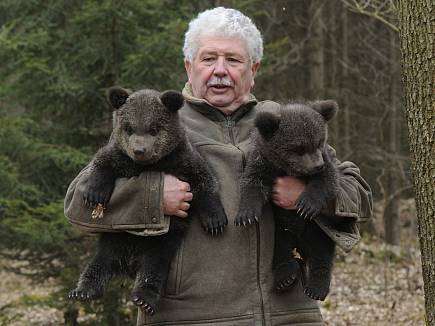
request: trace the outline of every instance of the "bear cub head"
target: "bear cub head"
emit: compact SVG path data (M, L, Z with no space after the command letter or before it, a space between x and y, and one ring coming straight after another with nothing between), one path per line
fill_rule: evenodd
M295 102L280 106L279 110L275 111L259 111L254 122L258 130L257 142L259 146L261 154L270 162L288 175L299 176L307 176L315 174L321 171L324 166L324 160L327 131L326 123L333 118L338 109L337 102L330 100L307 102Z
M111 87L106 95L113 110L113 130L111 138L112 143L137 163L150 164L157 162L162 158L172 152L175 148L184 138L184 131L179 122L178 111L183 105L184 101L183 97L179 92L173 91L166 91L161 93L157 91L149 89L143 89L135 92L119 87Z

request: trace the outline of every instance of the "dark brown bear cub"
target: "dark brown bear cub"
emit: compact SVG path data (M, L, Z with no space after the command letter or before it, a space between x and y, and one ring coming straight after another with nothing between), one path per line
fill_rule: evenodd
M336 166L330 157L326 143L327 133L326 123L334 116L338 108L334 101L327 100L308 103L291 103L280 106L280 110L273 112L259 111L255 120L254 149L248 158L246 168L241 180L241 204L236 220L237 225L250 224L261 216L263 207L270 198L275 177L288 175L302 178L306 183L306 188L296 203L297 211L286 210L274 205L275 226L275 248L273 265L274 273L274 284L277 290L283 290L290 287L300 275L297 259L290 259L293 248L298 249L307 265L307 271L302 276L305 294L316 300L324 300L329 291L332 263L335 251L335 244L319 227L313 219L336 197L338 185Z
M111 88L108 94L109 101L114 110L113 121L113 130L108 144L99 150L91 163L92 169L84 195L85 202L92 206L100 203L105 204L110 200L116 178L137 176L144 171L161 171L175 176L190 183L193 199L189 215L193 210L198 217L204 229L213 234L221 233L228 221L219 197L217 183L208 165L193 148L188 141L184 130L179 121L178 112L184 102L182 95L174 91L159 92L152 90L141 90L133 93L121 88ZM102 233L99 237L96 254L81 275L76 289L70 292L69 297L78 300L91 300L102 296L106 286L114 274L126 274L136 277L132 297L133 302L147 312L153 314L160 298L162 289L166 281L170 263L185 233L190 219L171 218L169 232L160 236L141 237L126 232L120 233Z

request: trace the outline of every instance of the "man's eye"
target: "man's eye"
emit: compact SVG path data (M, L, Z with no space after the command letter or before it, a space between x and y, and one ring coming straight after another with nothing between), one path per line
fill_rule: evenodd
M239 59L231 57L230 56L227 60L230 62L232 62L236 63L241 62Z
M212 57L205 57L201 60L205 62L210 62L214 60L214 58Z

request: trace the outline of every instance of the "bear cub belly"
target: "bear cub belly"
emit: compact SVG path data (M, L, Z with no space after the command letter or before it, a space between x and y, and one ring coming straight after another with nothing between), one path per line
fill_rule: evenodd
M184 130L180 123L178 112L184 102L182 95L174 91L159 92L147 89L134 92L118 87L109 89L108 99L113 109L113 130L108 144L99 150L91 162L91 171L83 197L86 204L94 208L98 204L106 205L109 201L117 178L137 176L144 171L158 171L173 175L182 180L189 182L193 196L189 215L198 216L202 227L213 235L221 233L227 224L227 218L219 197L217 183L209 166L188 141ZM156 311L162 290L166 282L170 264L186 232L190 219L172 217L167 235L144 237L125 232L115 233L101 233L98 240L96 254L81 274L77 286L69 295L71 299L83 301L101 297L110 279L117 274L124 274L136 277L132 295L133 302L145 312L152 314ZM106 209L110 210L110 203Z
M241 199L239 211L235 221L236 225L244 225L251 224L261 216L263 207L270 198L274 181L279 176L295 176L305 180L306 187L296 204L297 211L286 210L273 204L275 223L275 244L273 266L275 288L280 291L290 288L300 277L303 284L305 294L316 300L324 300L329 292L333 259L335 252L335 244L316 224L315 219L336 197L338 186L336 165L330 157L329 150L326 143L327 133L326 123L333 117L338 109L336 102L329 100L312 102L295 102L280 106L279 110L273 111L260 109L255 118L255 128L253 138L254 145L252 151L248 156L246 168L240 181ZM303 260L291 257L291 252L297 248Z

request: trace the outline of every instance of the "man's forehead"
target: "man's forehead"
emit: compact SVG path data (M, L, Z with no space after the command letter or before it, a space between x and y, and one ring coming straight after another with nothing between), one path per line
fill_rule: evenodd
M230 55L237 55L245 57L248 57L248 52L247 48L246 41L236 37L218 37L206 36L199 39L198 56L206 53Z

